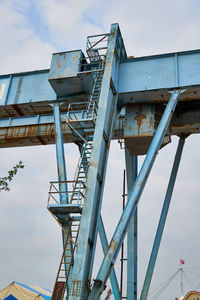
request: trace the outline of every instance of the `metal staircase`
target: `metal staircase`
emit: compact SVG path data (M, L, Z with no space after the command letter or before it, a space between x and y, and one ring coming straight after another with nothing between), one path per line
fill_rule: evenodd
M68 289L68 280L70 275L70 271L73 267L74 258L76 251L76 247L80 224L81 215L86 189L86 183L92 149L93 145L92 138L88 135L88 131L95 127L96 118L98 110L98 103L100 95L103 73L98 69L103 69L104 65L104 61L102 60L100 55L98 56L96 51L91 50L89 53L91 62L95 61L96 67L93 74L94 84L89 101L85 103L74 103L68 106L67 124L76 138L80 151L80 156L74 177L74 180L65 182L67 186L67 203L60 204L59 198L63 192L60 192L59 186L61 182L51 182L51 185L49 193L48 208L58 222L62 227L63 221L68 218L68 232L63 228L66 236L66 240L63 251L56 279L52 296L52 299L62 299L66 296L67 299L72 291Z
M51 299L63 299L65 295L67 298L68 294L68 291L67 284L71 268L73 265L73 260L75 249L79 228L80 218L72 217L70 220L70 234L69 232L66 238L66 242L64 246L63 252L60 263L56 278L54 287ZM66 295L66 291L67 289L67 293ZM71 251L68 250L70 249Z
M101 88L103 74L102 71L98 71L93 74L94 84L90 98L88 102L82 102L70 104L68 107L67 120L67 124L70 129L75 137L81 142L87 143L88 140L91 140L90 135L91 137L91 130L94 130L97 114L98 108L98 104ZM97 67L98 69L103 67L104 63L105 62L101 60L100 62L99 60Z
M76 171L75 176L75 180L71 181L72 187L72 191L69 198L69 207L71 207L71 211L77 215L70 216L69 227L69 231L66 237L66 241L64 247L56 279L53 292L52 299L57 299L56 297L59 285L60 285L60 290L59 299L63 299L65 294L65 290L67 289L67 293L66 297L70 296L69 295L67 287L67 284L70 273L70 271L73 266L73 259L75 254L78 235L80 223L80 216L76 213L81 214L82 205L83 205L84 198L86 187L85 183L86 183L87 174L89 166L90 156L91 156L92 142L83 144L81 154Z

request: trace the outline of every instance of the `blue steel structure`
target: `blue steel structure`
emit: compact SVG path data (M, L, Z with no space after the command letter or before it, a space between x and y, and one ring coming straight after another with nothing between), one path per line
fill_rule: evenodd
M51 183L48 202L48 209L62 228L63 240L63 252L56 279L52 299L68 299L72 300L99 299L110 276L114 299L147 299L150 284L163 232L185 139L188 135L200 132L200 50L175 53L136 58L128 58L118 24L112 24L109 33L88 37L85 55L81 50L53 54L51 69L0 76L0 148L56 144L58 180ZM172 135L181 136L169 183L141 295L138 295L137 284L137 206L159 149L169 143ZM110 142L115 139L124 140L128 196L126 205L109 246L101 214L101 209ZM115 271L113 267L127 232L127 292L125 297L120 290ZM80 157L74 177L70 181L67 177L64 148L64 143L76 143L80 151ZM103 248L104 258L96 278L92 284L96 244L98 232ZM137 170L137 155L147 155L139 172Z
M160 219L153 246L147 271L144 282L143 288L142 290L140 299L146 299L147 297L150 284L158 252L162 235L170 203L174 186L179 166L183 149L183 148L185 141L185 136L184 136L179 139L179 142L174 162L166 194Z
M137 298L137 264L138 248L137 246L138 242L138 238L137 234L138 230L138 216L137 207L134 214L134 216L130 223L127 235L127 263L128 261L127 268L127 298L136 300ZM126 173L127 177L127 181L128 193L130 193L132 187L137 177L138 169L138 161L137 156L131 156L127 148L125 148Z

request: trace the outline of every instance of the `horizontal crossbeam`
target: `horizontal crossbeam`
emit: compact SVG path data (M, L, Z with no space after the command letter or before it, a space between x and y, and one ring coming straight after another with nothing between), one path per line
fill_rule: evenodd
M118 102L121 106L127 103L146 102L165 102L168 98L168 90L176 88L187 88L186 92L180 96L180 101L185 100L186 101L200 100L200 70L199 66L200 58L200 50L182 52L143 57L124 59L120 63L118 94L119 94ZM87 93L74 93L58 99L48 80L50 69L43 70L5 75L0 75L0 117L18 116L38 114L45 114L49 109L49 103L59 99L61 103L64 99L68 103L86 100L88 97ZM26 110L24 106L26 104Z
M15 147L23 146L46 145L55 143L54 134L54 121L53 114L36 114L38 115L23 116L4 118L0 118L0 148ZM187 134L198 133L200 132L200 100L195 102L183 102L178 104L170 125L167 132L168 135L179 135L183 133ZM122 128L125 116L123 109L115 124L115 129L112 136L112 140L123 139L124 135ZM76 138L66 124L66 113L61 113L62 124L63 128L63 135L64 143L71 143L76 141ZM87 129L87 135L92 137L94 132L94 128ZM143 127L143 132L138 132L138 136L140 135L145 136L144 132L149 130L147 127ZM163 104L152 104L161 107L163 110Z

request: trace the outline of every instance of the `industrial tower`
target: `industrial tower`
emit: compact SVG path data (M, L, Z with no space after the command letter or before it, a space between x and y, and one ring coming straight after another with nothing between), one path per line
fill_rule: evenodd
M166 54L135 58L127 56L125 48L118 24L112 24L109 33L87 37L86 54L79 50L52 54L51 69L0 76L0 147L13 147L56 144L58 179L50 184L48 203L48 209L62 229L63 245L63 252L57 274L52 299L87 300L101 299L100 298L109 277L115 300L121 300L122 296L114 269L114 265L125 237L127 233L127 300L147 299L148 292L168 211L185 140L187 136L200 131L200 50ZM137 291L137 206L159 149L170 142L171 135L176 135L180 137L159 222L141 295ZM128 199L109 246L101 214L101 209L110 142L114 139L119 139L124 142L125 152ZM73 179L68 180L65 163L64 143L76 143L81 154ZM104 258L96 278L92 274L96 243L98 233L104 250ZM137 170L137 155L146 155L141 169Z

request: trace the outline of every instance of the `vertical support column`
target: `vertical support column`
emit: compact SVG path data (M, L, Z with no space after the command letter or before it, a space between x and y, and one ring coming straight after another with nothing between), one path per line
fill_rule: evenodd
M180 283L181 293L181 297L184 297L184 293L183 284L183 269L181 266L180 271L180 275L181 279Z
M148 295L149 288L151 281L155 265L156 260L158 253L161 240L166 220L170 204L173 191L179 166L185 140L184 138L180 138L177 150L175 157L173 166L165 198L160 218L155 238L148 266L142 290L140 300L146 300Z
M91 264L92 254L96 245L95 240L95 236L98 224L98 219L100 215L101 205L105 179L109 147L117 110L117 82L120 57L124 50L118 23L111 26L111 31L109 36L105 66L100 95L98 111L93 140L93 145L87 177L87 183L85 197L82 212L79 233L77 241L77 248L74 261L74 265L71 279L69 296L69 300L88 299L90 282L89 273L92 267Z
M108 247L108 243L104 226L103 221L101 216L100 214L99 223L99 234L101 242L104 255L106 255L106 254ZM116 274L114 268L113 269L110 275L110 280L112 288L113 293L115 300L121 300L120 292L119 291L119 287Z
M127 232L130 221L134 214L145 185L154 162L158 151L159 151L161 144L167 130L170 121L175 109L179 96L180 92L179 90L173 92L167 105L158 127L151 144L146 157L140 170L139 174L136 179L135 183L130 193L127 203L119 221L105 257L102 263L96 278L91 292L88 299L91 300L97 300L101 294L114 264L116 260L122 243L124 239Z
M60 114L59 104L57 103L53 105L54 117L54 123L55 133L56 151L57 161L58 179L59 183L60 199L60 203L65 205L68 201L67 193L67 189L66 178L67 178L66 173L65 159L64 152L63 135L62 130L62 126Z
M58 175L59 186L60 198L60 204L64 204L68 203L67 184L66 182L67 178L65 161L64 150L63 136L62 129L62 124L60 114L59 104L57 103L53 105L54 117L55 138L56 148L57 165ZM67 235L66 237L65 231L68 234L70 234L70 227L68 221L63 221L62 225L65 230L66 231L62 230L62 232L63 248L64 248L66 241ZM68 244L66 251L66 256L65 260L66 264L66 273L69 266L70 258L72 251L72 245Z
M138 226L137 217L137 207L136 209L133 218L131 219L128 231L127 238L127 300L137 300L137 241L138 237L137 230ZM127 183L128 195L131 191L131 189L136 179L137 175L137 156L131 156L127 148L125 148L126 173L127 179Z

